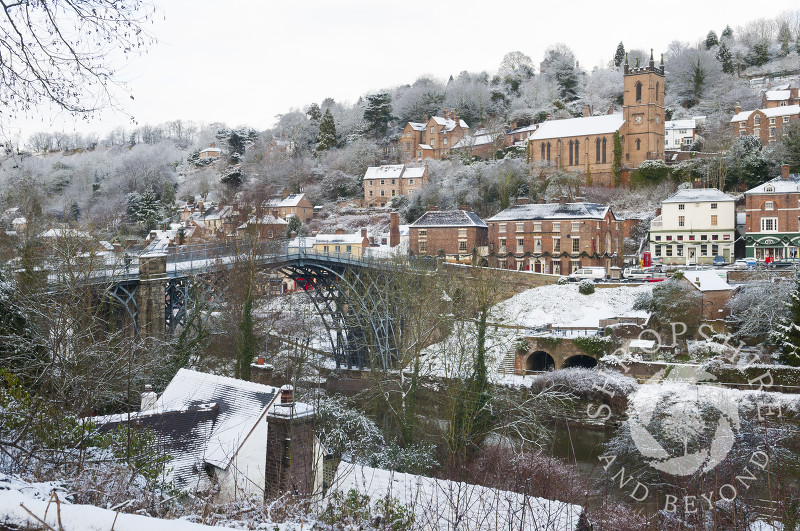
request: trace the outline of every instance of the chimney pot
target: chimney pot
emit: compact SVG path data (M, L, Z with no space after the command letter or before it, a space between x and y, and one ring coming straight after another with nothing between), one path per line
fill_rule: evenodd
M362 239L367 237L367 228L363 227L362 229L361 227L361 235Z
M466 212L470 212L471 210L470 206L466 204L461 204L463 205L459 205L459 209Z
M335 234L337 235L341 235L345 234L345 232L343 228L338 228L335 230Z
M790 166L787 164L783 164L781 167L781 176L783 180L789 180L790 176Z
M588 105L584 105L582 112L584 118L585 117L589 117L590 115L590 108Z
M280 404L294 404L293 391L293 386L286 384L280 388L281 393L280 400Z
M740 102L736 102L735 104L734 111L735 114L739 114L741 111L741 107Z
M434 205L428 205L427 210L428 211L438 211L438 206Z
M613 106L611 105L610 105L607 112L608 115L612 115L614 112Z
M515 203L518 205L525 205L530 204L530 199L526 197L517 197Z
M158 395L152 390L152 386L149 384L145 384L144 391L141 395L141 404L140 411L146 411L150 410L154 408L158 398Z

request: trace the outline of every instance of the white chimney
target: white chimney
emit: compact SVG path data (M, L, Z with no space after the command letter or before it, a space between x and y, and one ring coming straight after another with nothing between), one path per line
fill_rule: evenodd
M151 384L146 384L144 392L141 395L141 404L140 411L146 411L154 409L155 405L157 401L158 397L157 393L153 392Z

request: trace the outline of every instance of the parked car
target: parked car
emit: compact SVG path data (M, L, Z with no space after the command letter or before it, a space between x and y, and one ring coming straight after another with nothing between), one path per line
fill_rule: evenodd
M715 256L713 260L713 265L719 267L717 266L722 266L726 264L726 259L722 256Z
M783 260L781 261L777 261L771 262L768 266L769 268L780 269L784 269L791 268L795 267L796 262L792 261L787 261Z
M743 259L739 259L735 261L733 265L734 269L741 270L755 269L758 265L758 261L754 258L747 258Z
M590 279L596 281L606 279L606 270L602 267L585 267L583 268L579 268L569 275L569 279L572 281L576 281L586 279Z
M652 277L652 273L646 271L642 269L628 268L623 271L623 277L628 280L643 280Z

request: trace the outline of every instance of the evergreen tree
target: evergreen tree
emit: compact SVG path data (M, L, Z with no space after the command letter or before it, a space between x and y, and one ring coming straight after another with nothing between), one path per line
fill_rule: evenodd
M735 73L736 68L733 60L733 56L726 42L722 41L719 46L716 56L717 60L721 63L723 72L729 74Z
M784 129L784 136L782 140L784 153L784 163L790 165L791 172L800 172L800 126L797 121L791 125Z
M163 187L161 196L161 200L162 206L165 216L170 217L172 216L176 196L175 193L175 186L171 183L165 180Z
M322 114L320 108L316 103L312 103L309 108L306 114L311 122L315 125L319 124L322 117Z
M800 276L796 273L794 277L794 285L790 295L789 299L786 303L789 309L789 315L777 325L773 337L782 351L779 358L782 363L796 367L800 365Z
M286 234L287 238L291 236L292 233L299 235L302 228L302 221L296 216L291 216L288 220L287 230Z
M333 116L330 109L326 109L319 126L319 131L317 137L317 143L316 151L325 151L335 146L337 142L337 137L335 123Z
M708 50L719 44L719 40L715 32L712 29L707 35L705 42L705 46L707 50Z
M787 23L783 22L780 27L778 34L777 39L780 44L780 55L785 58L789 53L790 49L789 44L791 40L791 32L789 27Z
M617 47L614 57L614 66L619 67L622 65L625 58L625 49L623 43L624 42L620 42Z
M379 93L367 96L367 102L363 117L367 124L368 131L374 133L376 139L385 136L391 119L392 106L390 93L385 92Z
M138 206L137 219L145 228L148 231L152 230L156 225L160 217L161 206L158 197L150 186L141 194Z
M769 42L765 40L762 40L754 44L748 55L749 63L756 66L761 66L765 64L769 61Z
M727 25L721 34L722 39L723 38L727 38L729 39L733 37L733 31L729 25Z

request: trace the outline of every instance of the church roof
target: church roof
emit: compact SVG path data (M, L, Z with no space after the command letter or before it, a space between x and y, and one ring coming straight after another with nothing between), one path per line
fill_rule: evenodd
M625 121L622 114L607 115L554 120L549 120L541 124L537 130L528 138L531 140L537 140L570 137L614 133L620 129Z

